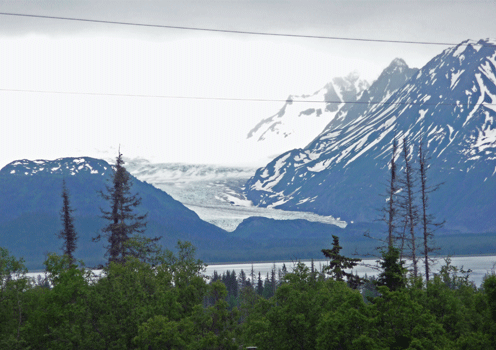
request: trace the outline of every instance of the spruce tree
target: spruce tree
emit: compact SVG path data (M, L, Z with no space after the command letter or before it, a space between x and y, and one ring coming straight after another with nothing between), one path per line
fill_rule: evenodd
M255 285L255 275L253 263L251 265L250 277L251 279L251 284L254 289Z
M220 279L220 278L217 271L215 270L214 270L211 282L214 282Z
M271 271L271 276L270 280L271 286L272 287L271 296L274 296L276 292L277 287L276 272L275 267L276 269L275 262Z
M269 276L269 274L267 271L266 277L263 284L263 289L262 296L266 299L268 299L272 297L273 295L273 286L271 282L271 280Z
M238 296L238 288L237 275L235 271L236 270L232 270L230 280L229 282L230 286L230 294L232 294L236 299Z
M400 259L400 254L399 249L392 246L388 247L387 251L382 251L382 258L379 262L380 269L382 270L375 282L376 286L387 286L390 291L396 291L405 287L406 285L406 276L407 270L404 266L404 261Z
M286 275L288 272L287 268L285 264L286 263L283 263L281 271L281 278L282 276L281 280L283 280L283 279Z
M261 279L261 274L259 271L258 275L258 279L257 284L256 291L258 295L262 296L264 287L263 284L262 277Z
M74 220L71 213L75 210L71 208L69 197L69 194L67 189L65 179L64 179L62 183L62 192L63 206L60 212L63 229L58 233L58 237L64 240L62 247L63 254L69 257L71 264L74 264L75 260L73 254L77 246L76 242L78 236L74 226Z
M346 277L348 282L352 288L356 289L362 282L362 281L359 277L343 270L347 269L351 269L359 263L362 259L354 258L349 258L341 255L339 251L343 248L339 244L339 237L333 235L333 249L322 249L322 253L328 258L331 259L330 264L323 269L335 280L338 281L344 281L344 277Z
M143 237L146 226L146 220L147 214L141 215L136 214L135 209L141 204L141 198L137 193L132 196L131 191L132 181L124 165L120 149L111 176L112 186L106 185L106 193L100 190L100 194L110 205L110 210L105 210L101 208L102 218L108 221L108 224L102 229L102 233L92 240L98 241L103 237L107 238L108 244L104 247L107 249L108 263L113 262L123 264L128 256L132 256L145 261L150 260L150 256L158 250L156 243L161 237L157 237L152 239Z
M246 275L243 269L242 269L238 277L238 283L241 289L242 289L246 286L248 281L247 280Z

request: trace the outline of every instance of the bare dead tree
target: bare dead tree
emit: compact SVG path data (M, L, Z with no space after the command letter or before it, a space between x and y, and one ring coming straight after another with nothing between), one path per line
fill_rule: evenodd
M392 146L391 159L388 164L389 172L389 178L386 184L386 204L381 208L379 210L381 217L376 221L383 221L387 226L388 233L387 238L377 237L373 237L368 231L364 233L364 236L377 241L379 245L375 248L376 252L382 254L383 251L386 251L393 247L397 238L396 233L398 207L397 198L399 188L398 185L397 170L396 159L398 155L398 143L396 134L393 139ZM379 267L375 264L370 264L363 262L359 265L379 270ZM380 259L380 255L367 253L365 256ZM354 255L359 256L364 256L364 253L360 254L355 251ZM380 199L385 199L382 195Z
M400 259L402 259L404 258L405 246L406 236L408 224L408 219L405 215L404 220L404 222L403 229L400 234L399 239L401 243L400 246Z
M392 151L392 155L390 163L390 177L388 195L389 195L388 212L388 246L391 247L393 246L394 232L395 231L396 197L397 188L396 169L395 159L397 150L397 142L396 137L393 140Z
M421 213L421 219L423 238L423 251L422 251L425 267L425 275L426 281L429 281L430 275L430 266L433 262L433 259L429 257L429 254L439 249L433 245L432 240L435 231L443 226L445 222L444 221L436 223L432 214L428 213L429 205L429 194L437 190L441 184L438 184L431 187L427 186L427 173L429 166L427 152L423 150L423 142L420 141L418 150L420 179L421 188L420 188L422 212Z
M400 180L400 182L402 189L399 206L403 212L405 229L403 234L407 234L408 229L408 239L404 236L399 238L404 242L407 241L410 248L410 258L412 259L413 267L413 273L416 278L418 275L418 267L417 265L418 261L416 249L417 244L415 234L415 230L418 223L418 207L415 202L415 195L416 179L414 173L414 169L412 165L413 161L411 153L408 146L408 139L406 135L403 139L402 155L404 162L404 167L403 176Z

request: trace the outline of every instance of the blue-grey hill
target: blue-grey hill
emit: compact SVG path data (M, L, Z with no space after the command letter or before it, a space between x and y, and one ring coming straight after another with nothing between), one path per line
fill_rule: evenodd
M111 167L106 161L88 157L64 158L54 160L21 160L10 163L0 170L0 245L7 248L16 255L24 257L29 268L41 268L46 252L60 252L61 241L55 235L62 229L59 213L62 207L62 181L65 177L71 204L74 209L75 227L79 235L75 257L84 259L88 266L94 266L103 261L103 242L93 243L91 238L96 236L105 223L101 218L100 207L105 208L110 205L99 196L98 191L104 190L111 173ZM178 239L191 241L198 249L199 255L206 260L215 260L219 258L218 251L227 251L233 246L244 246L251 249L252 244L228 235L226 231L202 220L193 212L164 192L147 183L132 177L132 193L139 193L143 203L137 208L139 213L148 212L147 237L163 236L160 242L164 247L171 249L176 245Z

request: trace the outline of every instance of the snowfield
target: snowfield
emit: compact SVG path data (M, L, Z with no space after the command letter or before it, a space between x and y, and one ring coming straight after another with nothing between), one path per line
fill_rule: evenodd
M256 207L242 194L242 186L254 174L256 169L246 168L227 167L208 165L175 164L171 163L163 164L153 164L143 160L128 160L125 165L129 172L141 181L145 181L164 191L193 211L203 220L211 223L231 233L246 218L256 216L282 220L304 219L310 221L331 224L346 228L347 223L331 216L323 216L308 212L286 211L278 209Z

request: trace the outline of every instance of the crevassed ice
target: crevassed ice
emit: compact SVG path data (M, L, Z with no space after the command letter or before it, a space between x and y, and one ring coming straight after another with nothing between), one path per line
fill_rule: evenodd
M346 227L346 222L331 216L323 216L313 213L297 211L285 211L280 209L255 207L241 192L239 185L245 181L239 178L236 172L233 171L233 177L228 177L221 179L203 181L203 180L183 182L178 187L177 183L167 182L162 182L149 174L132 174L142 181L146 181L163 190L190 209L196 212L202 220L207 221L228 231L234 231L239 224L248 217L259 216L282 220L305 219L310 221L319 222L336 225L340 227ZM280 200L273 205L281 205L282 201L287 200L281 193L274 193L272 194ZM316 198L309 199L310 202ZM257 184L261 187L261 182ZM250 177L247 175L246 180Z

